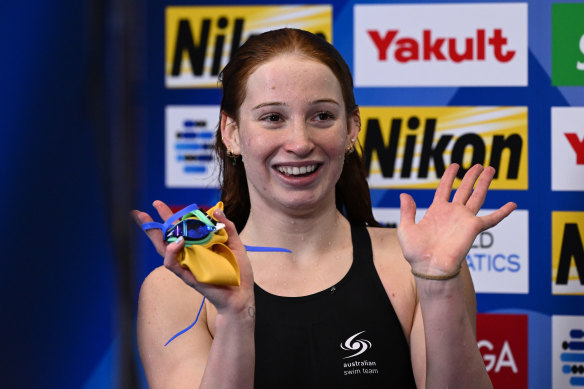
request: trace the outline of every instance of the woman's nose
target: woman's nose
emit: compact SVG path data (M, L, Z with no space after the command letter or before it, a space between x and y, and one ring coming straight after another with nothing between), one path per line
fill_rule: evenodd
M308 154L314 149L314 144L311 135L311 130L304 121L299 122L295 122L290 128L289 135L287 141L285 145L285 149L290 152L303 156Z

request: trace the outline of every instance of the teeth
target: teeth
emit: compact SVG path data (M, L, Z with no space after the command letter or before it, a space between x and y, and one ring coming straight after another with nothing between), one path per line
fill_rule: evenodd
M288 175L301 175L313 172L316 168L316 165L309 165L307 166L296 167L284 166L278 166L277 170L282 173Z

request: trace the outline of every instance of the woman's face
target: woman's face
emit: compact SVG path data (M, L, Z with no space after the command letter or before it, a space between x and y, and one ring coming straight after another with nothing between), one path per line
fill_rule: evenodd
M326 202L335 203L335 185L341 173L346 149L353 144L359 129L357 112L348 123L340 85L333 73L325 64L290 54L277 57L259 66L248 78L245 98L240 108L238 124L228 119L223 124L223 135L234 153L241 154L246 171L252 206L284 207L291 210L310 211Z

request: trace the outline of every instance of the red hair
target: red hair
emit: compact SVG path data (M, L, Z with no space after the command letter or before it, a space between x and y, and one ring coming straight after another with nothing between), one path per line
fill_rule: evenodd
M262 64L277 56L289 53L296 54L321 63L330 68L340 84L348 120L352 120L353 113L357 108L353 92L353 80L348 66L338 51L323 38L303 30L286 28L269 31L249 38L237 51L219 75L223 93L221 112L239 122L239 109L245 99L247 81L250 75ZM346 156L342 173L336 185L336 207L344 213L351 223L379 226L373 217L372 212L369 189L366 179L366 172L360 157L356 152ZM233 159L229 157L221 136L221 128L218 127L215 148L220 164L220 174L221 200L225 203L225 215L236 224L238 232L244 228L250 211L250 201L244 164L238 158L234 164Z

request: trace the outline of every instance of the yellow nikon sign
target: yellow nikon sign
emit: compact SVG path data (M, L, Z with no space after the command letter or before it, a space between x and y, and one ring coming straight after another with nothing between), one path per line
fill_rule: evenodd
M554 211L552 214L552 294L561 294L584 295L584 212L574 212Z
M304 29L320 35L332 43L332 6L172 6L166 8L165 85L169 88L217 88L217 76L236 50L251 36L270 30L285 27Z
M524 190L528 188L528 140L527 107L361 107L361 117L362 129L359 135L359 141L363 148L361 152L368 172L369 185L373 188L436 188L447 166L455 162L462 166L457 178L461 179L467 169L476 163L496 167L497 172L491 185L492 189L511 189Z

